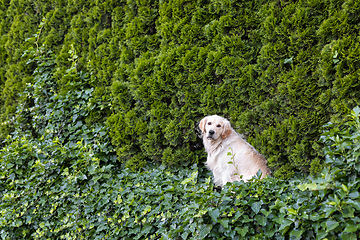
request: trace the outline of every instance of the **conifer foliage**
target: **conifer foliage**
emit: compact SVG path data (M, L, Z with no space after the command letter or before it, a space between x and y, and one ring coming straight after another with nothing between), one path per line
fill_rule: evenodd
M317 142L320 135L320 127L333 117L341 115L359 103L358 93L359 87L359 2L350 0L264 1L220 1L216 0L202 1L55 1L12 1L6 0L1 3L0 48L0 95L1 141L14 129L15 108L25 100L19 95L25 88L26 84L33 82L32 74L36 66L28 63L29 58L23 53L28 49L42 46L56 53L54 76L60 92L74 91L80 83L91 89L93 107L84 120L85 124L106 123L110 130L111 143L115 146L119 161L134 169L144 166L148 162L177 166L201 162L205 156L196 129L197 121L206 115L215 113L230 119L234 128L245 135L251 143L265 155L275 176L288 177L297 172L318 172L323 158ZM76 71L89 73L87 79L65 77L73 62ZM35 35L35 44L26 41Z
M0 4L0 176L0 239L289 239L358 239L360 235L360 196L359 192L360 152L360 114L359 87L359 50L360 4L355 0L245 1L239 0L157 1L133 0L79 1L63 0L55 1L3 0ZM248 182L229 183L220 191L215 190L209 173L202 163L205 155L197 127L198 121L207 114L218 114L229 118L234 128L248 137L249 142L265 155L274 174L262 180L257 176ZM289 179L296 173L318 173L319 174Z

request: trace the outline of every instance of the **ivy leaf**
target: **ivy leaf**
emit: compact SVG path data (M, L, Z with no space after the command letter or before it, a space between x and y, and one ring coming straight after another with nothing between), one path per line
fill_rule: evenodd
M327 232L323 230L319 230L317 233L316 237L317 236L316 240L317 239L323 239L329 234Z
M134 239L139 239L143 237L144 236L145 236L151 231L152 227L150 224L145 224L147 225L144 225L140 233L135 236Z
M219 223L226 229L230 228L229 227L229 219L225 218L223 219L219 219Z
M6 169L10 169L16 164L10 163L9 163L6 165Z
M95 172L96 167L93 165L92 165L88 167L88 170L91 175L93 175Z
M275 200L274 205L270 206L270 209L273 209L278 210L282 208L287 204L283 202L278 199L276 199L276 202Z
M15 178L15 174L13 173L9 176L9 177L13 182Z
M85 94L89 94L93 92L94 89L92 88L85 90Z
M294 222L290 220L285 218L285 220L284 218L280 226L279 230L283 230L287 227L291 225L291 224Z
M192 178L188 178L184 179L181 183L183 185L190 183L192 180Z
M220 211L217 209L216 209L212 211L209 211L209 214L213 221L216 223L218 218L220 215Z
M199 233L199 239L204 239L210 232L213 226L214 225L208 224L204 225L202 225Z
M290 214L294 215L298 215L298 211L294 209L290 208L288 209L287 209L289 213Z
M236 227L235 230L237 233L243 237L245 237L248 232L249 228L248 226L244 226L242 227Z
M295 229L290 232L290 236L293 236L297 239L301 239L302 234L304 233L304 229Z
M256 202L255 202L251 205L251 209L256 213L254 214L258 214L261 208L262 204L262 202L260 201Z
M358 238L357 233L342 233L341 235L340 233L341 239L352 240L358 240Z
M192 173L190 178L188 178L184 179L181 183L183 185L187 184L193 181L194 182L196 182L196 180L195 180L198 174L198 171L196 171Z
M343 232L348 233L355 232L357 231L359 227L355 224L354 224L350 223L352 224L347 224L347 225Z
M264 226L262 227L266 226L267 220L268 219L264 216L260 215L256 215L255 218L261 226Z
M326 232L328 232L333 231L337 226L338 228L339 224L337 221L330 219L327 221L326 220L326 225L327 229Z

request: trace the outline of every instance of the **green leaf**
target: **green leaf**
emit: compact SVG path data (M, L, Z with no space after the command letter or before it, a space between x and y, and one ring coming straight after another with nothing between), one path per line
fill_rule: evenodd
M81 174L77 177L81 180L86 180L87 178L88 177L84 174Z
M209 211L209 214L212 220L216 223L218 218L220 215L220 211L217 209L216 209L212 211Z
M255 202L251 205L251 209L257 214L258 214L261 208L262 204L262 202L260 201L256 202Z
M13 173L9 176L9 177L13 182L15 178L15 174Z
M357 234L355 232L351 233L344 233L344 231L341 235L340 233L341 239L352 240L357 240L358 238Z
M316 234L316 239L318 240L322 240L329 234L327 232L323 230L319 230Z
M145 236L150 232L153 227L149 224L145 224L147 225L144 225L140 233L135 236L134 239L137 239L144 238L144 236Z
M353 108L352 112L355 118L356 117L360 117L360 107L359 106L355 106L357 107Z
M289 213L290 214L294 215L298 215L298 211L294 209L290 208L288 209L287 209Z
M326 225L327 229L326 231L328 232L333 231L337 226L338 228L339 224L337 221L330 219L326 221Z
M284 60L284 64L289 64L287 63L292 64L293 62L293 57L289 58Z
M184 179L181 183L183 185L190 183L192 180L192 178L188 178Z
M350 223L352 224L347 224L346 227L343 232L348 233L355 232L357 231L359 227L358 228L357 224Z
M342 183L342 188L344 192L348 193L349 190L347 186L343 184Z
M198 171L194 171L194 173L193 171L190 178L188 178L184 179L181 183L183 185L187 184L193 181L194 183L196 182L196 178L198 174Z
M267 218L264 216L260 215L256 215L255 218L261 226L265 226L267 222Z
M40 228L44 228L45 226L45 222L42 222L39 224Z
M229 219L225 218L223 219L219 219L218 222L226 229L228 229L229 225L228 226L229 222Z
M348 218L354 218L355 208L352 207L348 205L349 206L345 206L343 209L343 217Z
M286 218L284 219L283 220L280 226L279 230L283 230L287 227L291 225L291 224L294 222L290 220Z
M11 169L15 164L11 163L8 163L6 166L7 169Z
M295 229L290 232L290 236L293 236L297 239L301 239L302 234L304 233L304 229Z
M85 93L88 94L92 93L94 89L92 88L85 90Z
M270 209L273 209L278 210L282 208L286 205L286 203L278 199L277 198L274 204L275 205L270 206Z
M90 174L94 174L95 172L95 168L97 168L93 165L92 165L88 167L88 170Z
M236 227L235 230L237 233L243 237L245 237L248 232L249 228L248 226L244 226L242 227Z
M202 225L199 233L199 239L202 239L206 237L210 232L213 226L214 225L208 224L204 225Z
M327 188L327 185L323 184L310 183L306 183L304 184L299 184L297 187L302 191L304 191L308 189L312 191L318 190L322 190Z
M354 191L350 193L349 196L349 197L353 199L358 198L359 198L360 194L358 191Z

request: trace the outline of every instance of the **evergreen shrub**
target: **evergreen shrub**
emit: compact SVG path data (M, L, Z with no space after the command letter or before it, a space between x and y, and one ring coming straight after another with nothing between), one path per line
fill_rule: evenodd
M20 94L27 84L34 84L33 71L37 67L35 63L25 64L30 60L28 55L23 56L24 51L45 45L46 52L51 50L56 55L53 74L58 93L76 92L81 88L91 89L91 108L82 121L89 125L107 124L111 141L115 148L120 162L133 169L139 169L149 163L159 163L171 166L187 166L204 161L205 155L197 130L197 122L206 115L217 114L230 119L234 128L247 137L249 142L265 155L275 177L287 178L297 173L315 173L321 171L324 158L318 140L321 133L320 127L332 119L349 112L354 106L358 105L359 75L359 4L354 0L248 1L185 1L181 0L163 1L48 1L4 0L0 7L0 15L3 19L0 24L0 139L2 143L14 129L16 109L26 101ZM87 77L73 76L67 72L72 66L76 72L88 73ZM35 33L35 44L25 39L33 38Z
M107 122L120 160L130 167L143 166L147 161L178 165L190 162L197 162L205 156L200 140L197 136L197 122L206 115L219 114L229 118L236 130L246 135L251 143L264 154L276 177L287 178L297 172L321 172L323 156L317 143L321 132L320 127L332 118L346 112L358 103L357 90L358 76L355 59L345 61L341 56L356 54L359 42L355 32L359 25L348 18L359 9L354 1L299 1L295 2L273 1L210 1L203 4L174 1L159 4L159 17L155 23L157 46L151 49L144 48L141 54L132 53L135 58L131 67L121 67L119 71L128 68L128 74L115 81L112 86L114 112ZM334 20L340 15L347 27L335 34L330 31L334 28ZM150 35L139 36L146 40Z
M103 103L94 101L94 92L89 74L77 68L78 56L75 49L69 49L68 68L63 76L69 84L64 86L58 85L64 79L57 79L56 55L43 46L25 51L24 57L34 70L32 82L28 83L21 96L22 104L17 106L14 119L15 130L8 136L0 150L0 235L3 240L18 239L325 239L357 239L360 233L359 226L360 198L359 189L360 153L360 107L354 108L350 116L339 122L328 123L322 131L319 144L324 145L325 166L319 176L311 176L306 179L284 180L271 177L259 180L259 176L248 182L229 183L220 191L215 191L211 179L210 172L195 164L184 168L168 168L163 165L148 166L140 171L132 171L128 168L119 167L109 140L109 128L87 122L89 115ZM143 121L136 124L138 129L146 129ZM125 120L138 117L129 112ZM71 87L74 91L61 91L66 87ZM28 39L29 43L36 41L36 37Z

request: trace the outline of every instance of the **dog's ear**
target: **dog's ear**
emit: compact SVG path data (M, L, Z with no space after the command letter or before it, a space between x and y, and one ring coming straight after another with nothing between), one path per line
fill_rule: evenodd
M228 120L224 120L224 129L222 134L222 138L224 139L226 138L231 134L232 130L230 122Z
M205 131L205 126L207 121L207 117L206 117L202 119L199 124L199 127L202 133L205 133L206 129Z

